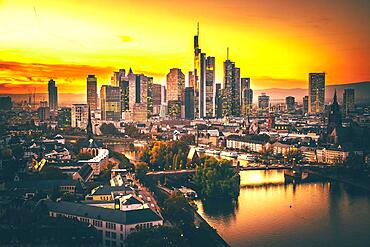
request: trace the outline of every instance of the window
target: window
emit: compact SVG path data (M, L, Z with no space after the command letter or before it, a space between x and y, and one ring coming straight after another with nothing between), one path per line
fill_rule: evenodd
M116 233L114 232L111 233L111 238L114 239L116 239Z
M106 237L109 238L111 237L109 236L111 236L109 231L106 231L105 234Z
M116 224L114 223L106 222L106 228L116 230Z

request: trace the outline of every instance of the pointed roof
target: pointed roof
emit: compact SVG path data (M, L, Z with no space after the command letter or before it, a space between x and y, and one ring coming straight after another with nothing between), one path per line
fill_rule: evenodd
M133 74L132 68L130 67L128 75L129 74Z
M87 137L88 139L92 139L93 135L92 125L91 116L90 105L88 105L88 116L87 131Z
M337 97L336 88L335 91L334 96L333 103L337 103Z

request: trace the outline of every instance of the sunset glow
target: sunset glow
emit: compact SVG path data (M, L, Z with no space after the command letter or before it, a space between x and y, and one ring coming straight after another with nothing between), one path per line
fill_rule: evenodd
M200 21L200 46L203 52L216 57L216 81L221 83L223 74L222 63L226 57L226 47L230 47L230 57L241 69L242 76L252 77L252 87L256 89L271 88L307 88L308 73L314 71L325 71L327 75L327 84L338 84L370 80L370 52L369 41L370 35L369 16L370 6L369 2L360 0L347 1L343 0L335 1L314 0L310 1L279 1L269 0L247 1L240 0L228 1L215 0L193 1L152 1L148 0L138 1L93 0L89 1L66 0L62 1L32 0L0 0L0 93L26 93L30 90L35 90L40 93L47 91L47 81L51 78L55 79L61 93L81 93L85 91L86 75L96 73L99 85L108 83L112 72L120 68L133 68L134 72L154 76L154 82L164 84L166 73L173 67L181 68L185 74L193 68L193 36L196 32L196 22Z

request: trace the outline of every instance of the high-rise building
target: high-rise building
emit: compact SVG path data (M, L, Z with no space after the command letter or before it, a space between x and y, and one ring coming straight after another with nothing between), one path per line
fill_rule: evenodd
M287 96L285 99L286 106L286 110L289 112L293 112L295 109L295 97L291 96Z
M194 75L193 73L194 79L194 85L190 84L189 83L189 87L194 86L194 103L195 117L199 117L200 115L200 110L199 108L200 104L199 100L200 94L199 90L200 84L201 64L201 50L199 46L199 23L197 23L197 33L194 37Z
M186 87L185 90L185 118L188 119L194 119L194 88L192 87Z
M241 115L244 116L249 116L252 110L253 98L253 91L250 87L250 78L241 78Z
M101 88L100 92L101 102L101 119L107 121L119 121L121 118L121 113L120 88L115 86L105 85L104 84Z
M147 77L147 118L151 118L149 117L153 116L153 77Z
M170 114L174 117L181 117L181 107L184 103L184 98L185 80L185 76L182 72L181 69L175 68L173 68L169 70L171 71L167 74L167 95L168 109Z
M94 111L96 110L98 105L97 90L97 77L96 79L95 75L88 75L87 80L87 103L90 107L90 109Z
M304 96L303 99L303 113L308 113L309 103L309 98L308 96Z
M54 80L52 78L48 83L48 91L49 105L50 111L56 111L58 108L58 96L56 84Z
M321 113L324 111L325 97L325 73L309 73L309 113Z
M240 69L235 67L235 63L230 61L227 54L227 59L224 63L224 81L223 98L223 102L222 106L223 110L223 116L236 116L234 117L240 116Z
M354 89L344 89L343 98L343 107L344 115L347 116L351 113L355 111L355 93Z
M71 126L75 128L86 128L87 124L88 114L88 105L86 104L73 104L71 110Z
M221 118L222 116L222 92L221 83L216 83L215 86L215 114L217 118Z
M125 69L119 69L119 71L117 72L113 72L113 74L111 78L111 86L117 86L115 87L119 86L122 79L122 78L126 76Z
M214 117L215 115L215 57L210 57L210 56L206 58L206 69L205 73L206 73L205 94L205 116L209 118L210 117Z
M195 76L193 72L191 71L189 71L188 76L188 87L193 87L194 89L195 83Z
M146 76L142 74L134 74L130 68L130 70L127 76L129 83L129 113L126 117L126 120L135 121L146 121L148 116L148 88L150 92L151 90L152 78ZM150 100L152 96L149 96Z
M152 90L152 97L153 111L153 115L160 115L161 99L162 86L159 84L157 84L153 83Z
M63 107L58 110L58 126L61 128L70 127L71 125L71 108L67 107Z
M40 121L48 121L50 118L50 107L39 107L38 110L38 116Z
M265 93L261 93L260 97L259 95L258 98L258 108L261 110L267 110L269 109L269 105L270 97Z

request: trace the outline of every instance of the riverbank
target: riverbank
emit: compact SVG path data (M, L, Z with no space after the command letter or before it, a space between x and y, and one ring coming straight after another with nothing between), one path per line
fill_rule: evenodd
M312 170L308 169L307 172L309 172L311 174L319 176L323 178L329 179L335 181L340 182L354 186L365 190L369 192L370 192L370 181L360 180L357 177L356 179L347 175L337 174L332 174L324 171L320 171Z

